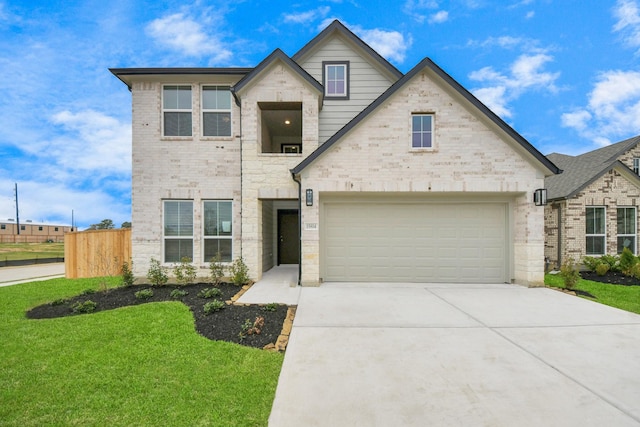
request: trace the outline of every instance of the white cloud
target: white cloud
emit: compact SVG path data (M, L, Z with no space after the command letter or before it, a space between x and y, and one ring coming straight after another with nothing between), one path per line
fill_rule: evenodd
M402 63L405 58L406 52L412 44L412 40L409 35L406 39L403 34L397 31L389 31L378 29L365 29L357 25L350 25L343 21L341 22L362 39L366 43L372 47L375 51L388 60ZM320 32L329 25L336 18L325 18L318 27Z
M583 137L600 144L626 137L630 135L640 133L640 72L632 71L611 70L600 74L592 90L589 94L587 105L562 115L562 125L574 129Z
M534 11L530 11L526 13L525 18L526 19L531 19L535 16L535 12Z
M156 19L149 23L146 28L147 34L153 38L160 44L172 49L187 56L201 57L207 55L213 55L211 59L211 63L223 63L231 59L232 53L222 41L215 35L207 34L200 23L182 13L177 13L165 17Z
M447 21L449 16L448 12L443 10L442 10L430 16L428 22L431 23L442 23Z
M404 4L402 9L404 13L412 17L416 21L420 23L424 22L427 16L424 11L428 10L437 9L439 6L437 1L433 0L406 0Z
M541 90L553 93L559 91L554 82L561 76L559 72L551 73L544 70L545 65L554 59L548 54L536 53L538 54L522 54L511 64L507 72L500 72L491 67L485 67L469 74L470 79L486 85L472 90L473 94L497 114L503 117L512 117L513 113L508 106L509 102L518 98L525 92L531 90Z
M614 32L620 32L622 35L626 44L630 47L636 49L640 49L640 8L636 0L618 0L614 8L613 13L617 21L613 28Z
M319 18L323 18L328 15L330 11L330 7L327 6L323 7L319 7L316 9L310 11L298 13L284 14L284 22L289 23L295 23L302 24L311 22Z

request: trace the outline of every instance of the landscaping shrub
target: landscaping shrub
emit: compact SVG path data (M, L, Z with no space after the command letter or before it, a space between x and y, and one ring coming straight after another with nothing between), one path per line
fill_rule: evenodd
M189 294L188 293L188 292L184 290L179 289L175 289L170 293L170 297L174 299L179 299Z
M219 311L225 308L227 306L226 305L223 301L216 299L204 305L204 313L208 315L209 314Z
M604 263L600 263L596 266L595 271L598 276L602 276L606 275L610 268L609 264Z
M180 262L173 267L173 272L179 285L183 286L195 282L197 274L197 269L192 263L191 258L187 257L183 257Z
M230 267L231 279L233 283L239 286L246 284L249 280L248 273L248 268L244 262L242 256L234 261Z
M145 289L135 292L135 294L134 294L136 298L142 300L151 298L154 294L152 289Z
M207 299L216 298L222 296L222 292L220 289L216 288L205 288L207 289L203 289L198 293L198 297Z
M598 265L599 266L604 264L608 265L607 272L610 268L609 264L605 263L599 258L588 256L587 256L583 258L583 263L587 269L588 269L593 272L597 272Z
M124 262L121 268L121 270L122 282L123 286L128 287L133 285L135 279L132 270L132 262L130 263Z
M564 282L565 287L568 289L573 289L577 283L581 278L579 271L573 259L569 257L561 267L560 271L560 275Z
M84 302L83 303L79 302L74 303L71 308L74 313L90 313L94 312L98 304L90 300L88 300Z
M265 318L259 315L253 323L247 318L244 323L241 327L241 331L239 335L240 340L242 340L248 335L260 335L265 324Z
M610 267L610 271L616 272L620 272L620 257L617 255L602 255L599 259L601 260L600 261L609 265Z
M638 261L634 254L627 248L624 248L621 255L620 254L619 263L620 269L623 274L629 276L632 274L632 268L636 265Z
M221 260L221 255L219 251L210 261L210 275L212 279L214 284L216 285L220 284L221 280L224 275L224 266Z
M168 275L167 275L164 267L162 267L159 261L151 257L150 266L147 275L147 277L153 286L160 286L166 284L168 280Z
M267 303L263 308L264 311L276 312L278 305L278 303Z

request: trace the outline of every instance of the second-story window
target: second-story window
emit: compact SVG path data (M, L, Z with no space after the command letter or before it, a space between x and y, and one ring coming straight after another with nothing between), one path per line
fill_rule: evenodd
M329 98L335 98L348 99L349 95L349 62L343 62L338 63L330 62L325 62L323 71L324 77L325 96Z
M203 86L202 93L203 136L231 136L231 99L230 88L227 86Z
M640 158L633 158L633 171L638 175L640 175Z
M192 136L192 95L190 86L163 86L163 108L164 136Z

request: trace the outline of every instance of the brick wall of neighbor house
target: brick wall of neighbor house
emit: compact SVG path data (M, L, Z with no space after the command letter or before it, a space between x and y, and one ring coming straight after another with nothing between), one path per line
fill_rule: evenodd
M501 131L477 117L461 105L464 101L434 83L431 71L418 74L374 113L315 161L314 166L302 171L303 188L312 188L320 197L313 207L303 206L302 223L318 223L323 193L378 192L382 194L420 194L426 197L442 195L461 198L481 195L486 199L494 198L510 202L512 222L513 281L523 284L539 284L543 282L544 266L543 240L544 210L532 204L532 191L545 185L543 173L522 157L520 151L511 147L507 137L499 137ZM411 150L411 112L431 112L435 114L435 149L427 151ZM302 283L311 285L319 282L319 231L302 229L303 259Z
M263 208L261 200L285 200L298 199L298 186L293 180L290 171L306 156L318 147L318 98L319 94L312 92L309 85L287 67L278 61L266 70L258 83L241 92L242 106L242 120L244 124L242 144L243 156L242 191L242 230L243 236L242 249L244 260L249 268L250 276L256 280L261 277L265 261L261 253L264 247L264 239L270 236L263 236ZM261 142L259 102L302 102L302 154L262 153ZM259 125L250 126L246 123L255 123Z
M579 263L586 254L585 222L587 206L606 206L606 238L607 254L617 254L617 207L630 207L635 206L640 214L640 189L633 185L613 169L595 181L571 199L566 201L563 211L563 225L561 243L562 263L571 257ZM552 262L557 265L557 249L547 243L544 254L549 257ZM552 215L547 215L545 225L549 230L554 227Z
M203 200L233 200L233 246L234 258L240 256L240 138L240 118L239 109L232 101L232 136L224 138L201 137L200 84L232 85L240 77L210 76L162 76L166 81L134 82L132 88L133 173L132 178L132 246L134 275L145 277L151 257L163 261L163 200L192 200L194 205L194 262L202 268L199 274L208 275L203 258L202 219ZM162 137L162 87L163 84L192 84L193 137Z

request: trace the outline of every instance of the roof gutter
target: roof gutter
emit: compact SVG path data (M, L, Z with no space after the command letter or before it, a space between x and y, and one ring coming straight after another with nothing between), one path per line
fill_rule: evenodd
M301 286L302 260L302 245L301 241L302 225L302 185L300 180L296 178L295 173L291 170L292 179L298 184L298 220L298 254L299 258L298 267L298 275L297 286Z

